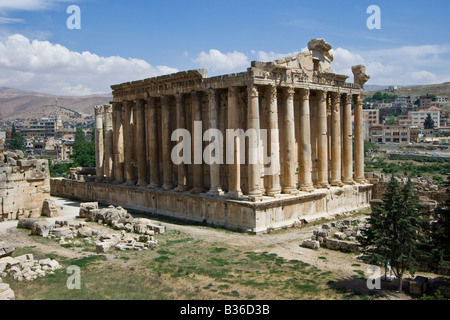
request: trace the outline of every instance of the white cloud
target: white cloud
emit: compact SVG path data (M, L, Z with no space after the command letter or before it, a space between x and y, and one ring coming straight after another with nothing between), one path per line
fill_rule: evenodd
M67 0L0 0L0 12L11 11L31 11L47 9L51 7L55 4L59 2L70 2Z
M4 24L17 23L24 23L24 20L22 19L16 18L0 17L0 24Z
M196 62L202 66L202 67L214 72L215 71L225 71L230 72L235 70L241 67L247 67L250 65L249 58L243 53L235 51L227 53L223 53L216 49L211 49L208 54L204 50L193 61Z
M6 41L0 43L0 86L13 87L62 95L82 95L86 94L110 92L110 85L177 72L177 69L166 66L153 66L144 60L131 58L127 59L118 56L104 57L85 51L81 53L72 51L65 47L58 44L53 44L47 41L30 40L22 35L16 34L8 37Z
M337 73L348 75L353 78L351 67L355 65L362 64L366 66L366 72L372 77L367 84L373 84L386 85L390 84L407 85L417 85L446 82L450 80L450 62L447 57L450 53L450 46L444 45L423 45L419 46L406 46L397 48L373 50L354 52L340 48L333 50L335 59L332 65L333 70Z

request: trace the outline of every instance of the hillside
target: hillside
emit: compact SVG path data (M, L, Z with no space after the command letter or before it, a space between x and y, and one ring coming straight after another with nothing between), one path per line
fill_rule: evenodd
M65 120L81 115L89 115L93 114L93 107L96 105L109 103L112 99L111 95L67 96L58 96L9 88L0 88L0 110L3 120L12 120L20 118L35 118L46 117L50 115L60 115ZM57 107L55 106L57 100Z
M442 96L446 96L450 97L450 81L442 84L434 84L418 86L403 87L399 87L399 89L391 93L399 96L407 96L424 95L428 94L431 95ZM387 92L387 90L371 90L371 88L367 88L366 95L368 97L370 97L377 92Z

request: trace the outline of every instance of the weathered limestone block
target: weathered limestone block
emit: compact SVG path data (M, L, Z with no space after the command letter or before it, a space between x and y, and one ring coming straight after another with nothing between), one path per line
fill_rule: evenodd
M15 295L14 293L8 284L4 283L0 283L0 300L15 300Z
M91 237L93 236L93 230L91 228L87 227L83 227L83 228L78 229L78 233L77 233L79 237L84 237L82 238Z
M24 219L20 219L18 223L18 228L31 229L33 224L36 222L42 221L46 221L46 220L31 218L22 218Z
M90 202L88 203L81 203L80 206L79 214L80 218L86 218L90 221L92 221L94 217L93 216L93 210L98 209L98 202Z
M54 201L48 199L44 201L43 206L42 212L42 216L52 217L56 217L59 216L59 210L56 205Z
M54 226L53 224L48 221L44 221L40 220L42 221L37 221L33 223L31 229L31 233L32 235L36 235L44 237L47 237L52 230Z
M318 249L320 248L320 244L319 241L309 240L304 240L302 244L303 247L311 249Z
M56 228L51 231L51 234L56 237L61 238L68 238L73 237L74 233L69 227L63 227L59 228Z

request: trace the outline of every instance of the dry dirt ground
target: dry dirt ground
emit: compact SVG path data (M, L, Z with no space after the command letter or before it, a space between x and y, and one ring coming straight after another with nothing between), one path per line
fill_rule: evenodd
M300 246L303 240L311 238L312 233L318 226L304 226L300 228L292 228L274 231L267 234L252 235L232 232L201 226L187 224L157 221L160 224L166 226L166 231L178 230L196 239L212 243L224 242L235 248L247 251L275 253L279 256L289 260L297 259L319 268L324 271L330 271L341 279L350 279L345 285L349 290L368 291L364 281L350 281L355 275L355 269L365 272L368 266L357 259L355 254L344 253L321 248L317 250L306 249ZM17 230L17 221L0 222L0 243L4 243L18 247L24 247L39 246L40 251L52 253L69 258L75 258L93 253L79 251L69 248L49 244L37 243L34 237L27 236L26 234ZM79 211L79 203L74 201L60 198L53 198L58 206L62 207L61 215L56 218L48 218L49 221L60 220L70 220L75 219ZM382 295L377 299L400 300L407 300L412 298L409 294L399 293L391 289L382 291ZM393 283L382 282L382 288L392 287ZM104 228L102 225L97 227Z

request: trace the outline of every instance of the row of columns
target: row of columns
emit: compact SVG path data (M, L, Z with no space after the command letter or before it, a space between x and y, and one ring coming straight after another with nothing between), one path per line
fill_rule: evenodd
M268 187L265 191L268 196L276 196L281 193L298 194L297 181L300 185L300 191L310 192L315 188L324 188L364 182L364 151L362 113L362 100L360 95L344 94L315 90L317 108L310 109L311 90L307 89L300 89L300 110L298 124L294 116L294 96L296 92L294 88L284 88L284 99L279 99L277 87L273 85L267 88L267 114L269 146L268 152L272 161L272 174L267 177ZM180 192L188 191L188 168L186 164L177 165L177 187L173 182L173 167L171 159L170 102L170 96L164 95L160 97L162 131L158 131L157 104L157 97L146 100L127 101L104 106L105 120L105 140L103 136L102 111L100 106L95 108L96 120L96 159L98 181L104 179L108 182L167 190L174 189ZM259 141L260 123L260 87L250 83L248 87L247 129L253 129L259 134L249 144L248 155L249 159L258 159L261 153ZM229 164L228 185L228 196L234 198L242 196L241 184L240 147L240 137L236 136L234 143L234 164ZM227 129L239 129L240 119L240 112L238 104L238 87L228 88L227 104ZM262 197L261 164L250 161L248 167L248 195L252 200ZM207 90L209 105L209 128L218 129L218 92L212 89ZM208 194L216 196L224 194L221 184L220 164L212 164L210 168L210 187ZM177 93L175 97L176 103L176 120L177 128L187 128L186 118L185 94ZM203 184L203 165L193 164L193 193L201 193L206 191ZM203 117L199 92L192 92L191 97L192 121L202 121ZM299 124L300 136L298 143L298 160L296 156L296 143L295 128ZM283 143L283 172L280 172L280 142ZM355 106L354 136L352 130L352 101ZM353 137L355 141L355 161L353 164ZM283 108L282 113L283 119L279 122L279 107ZM283 142L278 134L279 124L282 124L281 131ZM158 156L162 150L162 169ZM299 164L299 173L295 172L297 160ZM160 168L162 170L163 181L160 181ZM327 123L331 112L331 126ZM283 179L283 188L280 182L280 174ZM198 140L192 137L193 144ZM313 161L313 153L316 157Z

